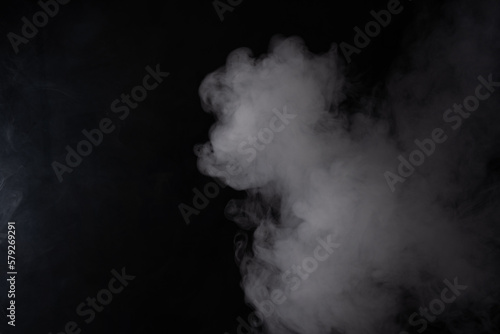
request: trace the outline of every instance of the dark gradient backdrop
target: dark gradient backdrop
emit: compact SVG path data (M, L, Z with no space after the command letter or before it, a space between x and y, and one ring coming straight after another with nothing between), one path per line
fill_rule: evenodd
M267 52L270 40L276 34L301 37L311 52L320 53L328 51L333 43L353 43L354 28L371 20L370 11L387 8L387 1L275 1L245 0L226 13L222 22L211 1L93 1L73 0L59 7L59 12L15 53L7 35L11 32L21 35L24 15L30 20L40 8L36 1L4 1L0 11L0 185L1 268L0 299L2 303L0 333L60 333L69 321L75 321L83 333L237 333L237 316L246 316L253 309L245 303L235 248L235 235L242 239L240 228L226 217L224 211L228 201L246 195L227 187L187 224L179 211L179 204L192 205L194 187L200 189L212 179L198 171L194 145L206 142L214 117L203 110L198 91L204 77L224 65L228 54L236 48L249 47L256 56ZM408 42L430 35L435 20L443 16L442 1L422 1L404 2L405 9L359 54L352 55L352 62L345 65L345 75L350 78L349 93L343 103L344 110L359 109L360 104L378 104L384 97L387 74L394 61L409 56ZM64 174L60 183L51 165L53 161L65 162L67 144L73 148L85 138L81 131L94 129L108 116L115 127L72 172ZM113 101L143 82L147 65L154 69L158 65L168 76L122 121L109 107ZM76 312L77 306L108 286L115 270L135 276L88 325ZM7 221L16 221L16 327L9 326L5 315L7 304ZM499 162L491 161L488 174L497 175Z

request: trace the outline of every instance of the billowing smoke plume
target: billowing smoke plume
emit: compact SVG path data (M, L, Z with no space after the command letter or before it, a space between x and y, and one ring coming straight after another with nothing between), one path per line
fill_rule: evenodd
M491 19L498 12L486 7L448 9L446 24L434 24L424 41L408 43L409 56L401 60L387 78L387 100L374 114L368 105L365 110L344 110L342 102L349 94L350 79L344 75L344 66L335 49L323 55L311 54L299 38L274 38L267 55L255 59L247 49L236 50L228 57L226 66L209 75L199 89L205 107L216 114L217 121L210 133L210 142L197 148L200 171L219 178L234 188L248 190L248 200L229 210L237 213L234 218L242 227L254 231L252 248L241 263L245 295L264 321L263 331L271 333L385 333L414 332L425 325L410 325L408 318L435 299L441 299L443 289L452 284L462 287L452 303L442 303L447 309L426 322L426 328L447 328L451 333L494 332L494 308L499 306L494 284L499 281L491 259L499 241L494 222L499 207L494 166L498 153L495 149L498 97L500 88L454 131L442 118L445 111L474 93L480 75L487 80L489 73L497 80L496 51L490 44L498 39L498 28ZM395 192L391 191L386 175L388 171L397 175L400 155L406 159L417 147L414 141L429 139L436 128L442 128L447 137L404 182L394 183ZM470 14L455 22L459 15ZM413 321L426 318L419 315Z

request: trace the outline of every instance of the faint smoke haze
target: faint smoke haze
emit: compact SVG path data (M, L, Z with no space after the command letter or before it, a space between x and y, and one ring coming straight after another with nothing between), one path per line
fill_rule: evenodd
M334 47L331 52L319 55L311 54L300 37L272 38L268 54L255 58L248 49L237 49L230 54L224 67L207 76L199 90L205 110L215 113L217 120L210 132L210 142L196 148L200 171L214 177L229 164L242 166L242 172L223 180L232 187L248 191L248 198L232 211L243 228L254 229L252 251L244 255L241 267L246 298L253 305L270 298L268 294L276 288L287 292L287 298L265 322L264 331L271 333L398 333L403 330L414 332L420 327L408 327L408 316L440 295L443 280L456 278L469 287L465 293L434 322L445 324L452 333L470 333L488 329L493 316L492 308L498 305L498 291L490 291L498 278L493 257L500 241L498 227L498 153L499 91L481 105L459 130L452 132L442 119L444 111L474 92L479 74L486 77L491 73L498 82L498 31L499 4L495 1L454 2L443 7L444 16L437 19L417 19L404 43L405 52L384 79L387 97L374 114L370 105L364 110L344 110L342 102L349 96L350 78L345 75L345 66ZM443 127L449 137L396 192L390 192L383 173L398 167L397 156L415 149L413 140L427 138L435 127ZM295 292L282 278L282 273L312 254L318 239L330 234L340 246ZM284 106L297 117L250 161L238 149L241 142L268 125L275 109L282 110ZM470 317L462 316L466 309Z

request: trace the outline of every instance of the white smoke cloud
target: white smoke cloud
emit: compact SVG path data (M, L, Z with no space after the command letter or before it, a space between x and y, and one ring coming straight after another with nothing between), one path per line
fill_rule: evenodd
M287 299L265 318L265 331L271 333L398 333L408 327L408 315L438 296L444 279L457 279L471 288L455 303L460 308L483 298L494 274L488 265L486 241L492 242L498 233L491 225L490 215L495 212L495 202L470 216L461 216L451 203L473 204L461 197L460 189L463 184L470 192L473 186L466 173L478 171L491 157L492 151L482 150L476 157L476 164L464 165L464 159L470 159L476 147L472 140L484 141L484 129L467 128L425 162L421 170L406 181L396 193L390 192L383 173L397 167L397 156L411 147L414 139L428 136L429 130L440 125L442 113L452 103L460 103L475 82L476 75L492 73L491 62L460 70L476 60L469 54L462 59L456 55L467 41L479 48L473 54L489 51L484 40L477 40L473 34L457 37L460 32L439 28L427 41L412 44L415 59L409 60L418 70L407 73L395 70L389 79L387 105L393 108L381 111L385 118L376 119L361 111L342 110L341 103L348 93L346 77L335 50L322 55L311 54L299 38L273 38L268 55L255 59L247 48L236 50L229 56L225 67L207 76L200 88L200 95L206 109L215 112L217 121L210 133L210 142L197 148L200 171L216 177L227 164L240 166L241 172L226 176L225 182L234 188L248 190L248 198L240 208L242 226L254 229L252 250L241 263L244 289L248 301L258 309L274 289L285 291ZM290 288L291 282L283 278L283 273L312 254L319 238L325 238L331 233L340 247L292 292ZM276 109L284 108L297 117L249 162L239 149L240 143L266 126ZM426 63L426 73L419 68L421 59L431 57L437 40L446 40L450 45L443 48L447 55L430 65ZM494 107L494 101L478 119L469 121L478 126ZM443 313L439 321L450 324L457 319ZM394 119L397 136L389 134L389 119ZM476 21L469 19L466 24L453 27L467 30ZM475 228L472 221L483 218L482 224ZM467 143L466 151L453 147ZM453 328L454 332L461 333L461 328Z

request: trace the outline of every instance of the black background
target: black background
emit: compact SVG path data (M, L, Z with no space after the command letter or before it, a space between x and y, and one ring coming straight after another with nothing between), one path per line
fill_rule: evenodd
M223 209L230 199L245 196L227 187L187 225L178 210L179 203L191 205L194 187L200 189L211 179L198 172L193 146L208 141L208 132L215 118L203 111L198 94L199 85L206 75L224 65L227 55L236 48L249 47L256 56L266 52L271 38L277 34L302 37L312 53L328 52L333 42L353 42L353 27L370 21L369 11L385 9L388 1L267 1L245 0L220 20L211 1L73 1L61 6L58 14L15 54L6 35L10 32L20 34L23 15L29 18L40 9L35 1L4 1L0 15L1 34L0 94L1 170L5 183L0 194L3 207L2 231L7 220L15 221L17 228L17 262L16 327L11 329L2 318L1 333L60 333L68 321L76 321L84 333L145 333L156 332L211 333L236 333L237 317L246 315L251 309L245 305L238 268L234 256L234 240L239 228L225 217ZM423 7L439 18L439 0L430 3L402 1L405 8L359 55L354 55L348 70L361 83L347 102L354 105L361 99L374 97L392 61L399 56L406 40L425 33L425 24L415 29L413 18ZM70 174L65 174L61 184L51 167L52 160L64 161L66 144L74 147L83 138L81 130L96 128L103 117L111 117L118 127ZM110 112L110 102L142 82L146 66L156 66L171 74L122 122ZM136 278L88 325L75 313L76 306L107 286L113 269L123 268ZM6 286L1 280L2 301Z

